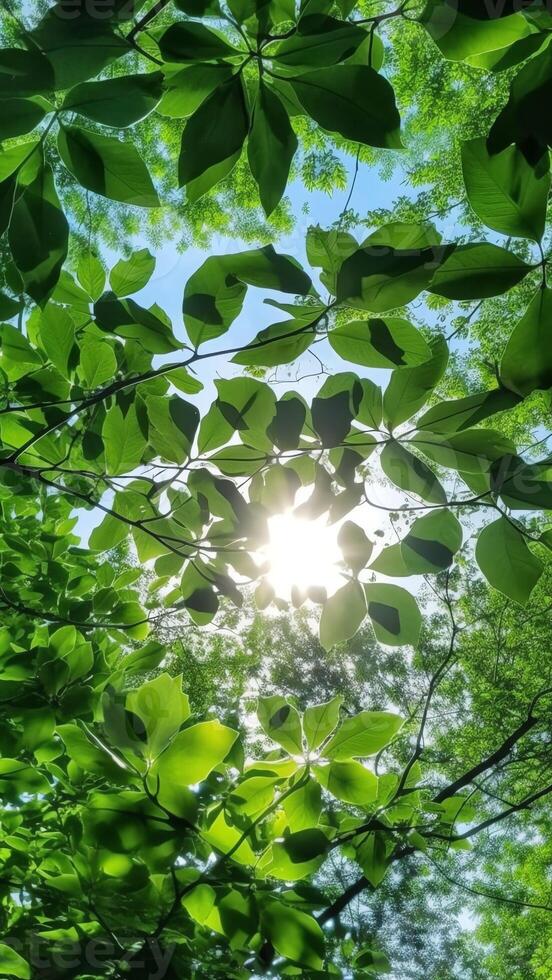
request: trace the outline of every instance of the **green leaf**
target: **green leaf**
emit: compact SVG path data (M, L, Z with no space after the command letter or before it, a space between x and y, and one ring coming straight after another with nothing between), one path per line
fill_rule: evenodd
M256 446L259 441L269 449L270 445L265 433L268 425L273 419L275 412L275 395L268 385L250 378L245 377L216 382L218 397L202 420L198 438L198 446L200 453L216 448L229 440L234 432L247 433L247 438L250 443L254 435L260 438L254 440Z
M73 126L60 128L58 139L58 147L61 158L66 167L83 187L109 199L135 206L150 208L158 207L160 203L147 167L132 143L124 143L119 140Z
M366 604L363 589L358 582L350 581L343 586L333 595L324 604L320 621L320 642L325 650L329 650L335 645L349 639L356 634L366 615Z
M155 306L148 310L142 307L130 298L119 300L112 292L107 292L93 305L97 326L109 333L114 333L120 337L138 341L145 351L156 354L165 354L180 349L181 345L172 332L171 324L164 312Z
M456 517L449 510L438 510L417 519L401 543L401 552L405 566L409 574L430 574L446 569L452 564L455 555L462 545L462 529Z
M521 402L521 396L504 388L496 388L459 399L448 401L444 400L427 410L417 423L418 429L428 429L434 432L443 433L453 433L474 426L478 423L495 414L508 411Z
M2 116L0 120L0 141L10 139L31 132L44 118L47 111L45 107L37 101L21 98L5 99L2 103Z
M94 551L108 551L115 547L128 536L130 529L124 520L120 520L113 516L108 514L100 524L92 530L89 540L89 547Z
M337 696L331 700L322 704L312 706L306 709L303 716L303 728L308 747L310 751L316 750L336 728L339 721L340 709L343 702L343 697Z
M303 752L301 720L297 709L291 705L282 697L278 695L268 697L259 697L257 704L257 716L262 727L268 737L282 746L286 751L295 756L302 756Z
M303 320L288 320L273 324L259 332L253 341L232 358L232 363L248 365L260 365L270 367L293 362L309 349L315 338L314 328Z
M368 38L367 31L353 24L317 13L301 16L295 33L277 45L272 55L279 64L290 68L303 66L309 69L334 65L351 56Z
M322 795L320 786L312 777L307 783L299 784L294 787L294 791L281 802L285 815L287 825L292 832L313 828L318 826L322 808Z
M367 969L370 975L373 974L388 973L392 972L392 968L388 958L383 952L370 948L363 947L355 958L354 962L356 967Z
M209 61L236 55L238 51L225 40L222 36L200 23L192 21L184 22L180 21L171 25L162 35L159 40L159 47L165 61L170 62Z
M3 943L0 943L0 971L4 976L20 978L20 980L30 980L31 976L31 968L28 962L11 947Z
M52 66L47 58L40 51L34 50L30 51L19 48L5 48L0 50L0 99L7 99L13 97L17 98L28 95L42 94L54 90L54 75Z
M24 289L39 305L47 300L57 284L68 250L69 226L61 208L55 187L51 168L46 166L41 168L35 180L17 197L12 214L9 231L9 242L13 258L23 282Z
M338 799L351 804L362 807L374 802L378 794L378 780L374 773L357 761L352 760L341 762L334 761L326 765L318 765L314 767L315 776L323 786L334 796Z
M332 294L336 294L336 276L344 260L358 249L358 244L355 238L349 233L335 229L324 230L319 225L309 227L306 239L306 250L309 263L315 267L319 267L323 270L320 276L322 282Z
M64 90L81 81L97 75L105 67L131 50L128 42L124 37L117 35L105 16L106 10L95 11L94 7L76 10L73 4L68 11L65 0L61 0L51 8L28 36L31 43L43 51L54 69L55 83L48 87ZM119 0L115 0L111 7L113 13ZM74 22L76 12L79 22Z
M441 484L431 469L421 460L412 454L400 443L393 440L386 443L382 451L380 458L382 468L387 477L398 487L408 493L413 493L430 503L441 504L446 503L447 497Z
M411 441L420 451L438 464L461 472L479 474L488 472L492 462L515 453L515 445L498 430L484 429L467 429L463 431L443 434L428 432L421 432L415 435Z
M552 79L552 70L547 47L538 57L531 58L512 81L509 100L492 127L488 137L488 148L492 154L502 151L512 143L517 144L530 163L536 164L546 172L549 168L549 155L546 148L552 141L552 129L549 113L541 111L550 96L550 87Z
M375 754L388 745L403 725L403 720L398 714L380 711L363 711L357 715L347 718L342 724L324 749L324 757L339 762L349 761L355 758L365 758Z
M543 564L532 552L527 545L523 535L505 516L482 528L479 534L476 547L476 559L478 564L489 583L509 598L522 605L526 605L543 572Z
M435 41L446 58L455 61L477 62L477 56L483 53L506 49L516 42L531 34L532 28L521 12L519 6L513 14L507 3L502 10L509 11L510 16L489 15L485 2L478 4L479 14L475 10L475 4L465 8L440 0L429 0L422 14L421 21ZM464 9L468 10L475 16L465 15ZM493 12L500 9L498 5L493 5Z
M329 331L328 338L331 347L344 359L360 365L376 368L390 368L417 365L429 359L432 352L420 332L407 321L399 318L389 317L384 319L375 318L364 321L352 321Z
M367 834L356 848L356 858L365 876L374 889L380 884L386 873L389 863L386 850L386 840L384 834L380 832L376 832Z
M353 307L379 313L408 304L430 285L437 269L450 250L451 246L426 245L418 247L411 245L399 248L386 241L373 240L372 237L344 261L338 274L336 292L337 300Z
M552 313L552 289L542 288L536 293L522 318L516 326L506 346L500 365L500 379L502 384L512 391L524 397L536 389L548 389L552 387L552 347L549 336Z
M485 138L480 138L462 143L462 160L464 179L468 199L474 211L483 223L494 230L506 235L541 241L545 228L547 203L550 187L550 172L539 174L516 146L509 147L499 154L491 155L488 151Z
M231 64L207 62L189 65L174 74L167 75L165 81L167 88L158 106L158 112L171 118L184 118L191 115L211 93L223 83L228 81L232 76L233 71Z
M452 253L436 271L429 287L430 292L454 300L467 300L482 299L499 295L509 290L519 283L533 268L519 258L512 252L491 243L473 243L457 246Z
M290 834L281 840L275 841L272 846L272 862L269 868L270 876L287 881L297 881L315 874L322 863L328 848L328 839L322 830L315 828L307 828Z
M131 125L142 119L155 109L162 96L164 76L160 71L147 74L140 74L124 76L98 81L81 83L67 93L63 103L63 109L72 111L101 124L118 128L123 128Z
M75 340L75 325L69 313L61 307L48 303L40 316L40 336L43 348L52 362L66 378L70 375L70 368Z
M202 781L217 767L222 764L238 737L237 732L215 720L211 720L193 725L178 733L159 757L152 771L152 783L159 779L161 787L160 799L163 800L163 790L175 792L182 787L187 787Z
M129 473L140 464L146 446L146 442L137 417L135 408L131 405L124 416L119 405L114 405L106 414L102 430L102 437L104 443L107 473L111 476L115 476Z
M182 676L171 677L165 672L143 684L136 690L129 693L126 699L126 708L143 723L147 740L147 751L150 759L157 758L190 715L189 698L182 692Z
M393 89L385 78L366 65L342 65L308 72L289 80L300 102L308 114L325 130L338 133L347 139L367 145L386 148L399 149L402 145L400 138L400 117L396 107Z
M385 422L392 429L411 418L425 403L445 373L449 355L447 343L441 335L435 335L430 342L431 358L419 366L395 369L383 397L383 409Z
M109 343L98 340L85 340L81 346L81 353L79 367L85 383L88 388L93 389L97 388L109 381L114 380L117 370L117 362L115 354Z
M369 584L364 586L368 608L368 614L371 618L374 631L378 641L390 646L417 645L422 623L421 616L417 603L410 593L399 587L387 584Z
M248 159L251 172L258 185L261 202L266 215L270 215L278 205L285 191L291 163L298 146L297 139L290 123L288 114L279 97L261 81L254 106L248 142Z
M215 339L225 333L241 311L246 293L246 284L292 293L308 294L312 287L311 280L293 259L275 252L272 244L261 248L225 256L210 256L188 280L185 288L183 305L184 321L188 335L195 347L209 340Z
M181 465L190 454L194 437L199 423L200 416L197 407L177 396L160 396L155 395L147 398L146 402L149 424L149 440L156 452L163 458Z
M225 167L221 173L217 167L227 161L233 166L248 134L250 124L245 92L241 75L237 74L218 86L201 104L189 119L185 127L182 138L178 169L180 186L188 185L208 172L212 175L202 187L203 194L229 171ZM200 195L194 192L194 200Z
M82 287L88 294L92 300L97 301L102 294L105 286L105 271L102 264L97 257L92 251L88 250L80 258L77 271L77 277L79 282Z
M314 918L281 902L270 900L261 910L261 929L264 936L269 940L280 955L302 966L317 970L322 970L325 951L325 944L323 932Z
M367 564L370 559L373 549L373 545L362 528L352 521L347 521L342 524L338 533L337 542L342 552L344 561L352 570L356 576Z
M29 140L13 144L7 148L1 148L0 157L0 180L4 181L21 168L21 173L23 173L23 165L29 161L34 161L38 158L38 154L34 152L39 146L39 142L38 138L32 138ZM9 222L6 220L6 227Z
M122 298L141 290L147 285L155 269L156 260L149 249L145 248L133 252L128 259L120 259L110 272L110 284L114 293Z

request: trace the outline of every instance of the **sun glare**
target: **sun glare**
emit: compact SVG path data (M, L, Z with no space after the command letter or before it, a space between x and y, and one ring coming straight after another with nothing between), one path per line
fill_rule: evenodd
M343 582L337 564L342 558L337 542L338 527L327 525L324 518L311 521L298 518L291 511L271 517L269 524L270 540L264 551L264 556L270 564L269 579L278 596L287 600L294 585L304 591L310 586L324 586L331 595Z

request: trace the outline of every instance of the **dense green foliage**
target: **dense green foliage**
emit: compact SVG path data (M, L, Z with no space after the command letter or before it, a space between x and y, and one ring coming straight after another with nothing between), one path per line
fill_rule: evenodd
M546 933L552 688L547 663L552 494L548 441L552 359L547 214L550 186L552 17L545 2L430 0L427 4L269 0L61 0L54 4L3 3L0 61L0 223L3 291L0 295L0 590L1 914L0 973L10 978L331 976L360 979L399 969L407 977L550 977L552 955ZM401 893L430 921L418 871L481 900L480 940L494 945L480 967L469 943L458 942L448 968L442 964L446 938L424 959L391 935ZM334 592L314 582L279 596L266 556L272 518L287 512L337 527L340 585ZM198 246L223 229L253 246L213 249L181 286L182 325L171 322L161 288L151 306L157 262L149 248L174 234ZM292 181L325 189L341 184L344 153L356 154L352 187L339 219L328 230L313 222L293 257L280 250L275 237L293 226ZM360 166L392 173L403 153L422 165L394 211L360 217L349 208ZM310 356L321 364L316 386L271 383ZM449 213L460 195L461 217L441 233L432 221ZM453 105L444 155L437 106ZM249 314L260 298L276 313L265 327ZM503 936L505 926L521 935L515 957ZM507 895L510 860L519 877L515 895ZM80 542L84 518L92 528L86 548ZM319 351L340 369L325 370Z

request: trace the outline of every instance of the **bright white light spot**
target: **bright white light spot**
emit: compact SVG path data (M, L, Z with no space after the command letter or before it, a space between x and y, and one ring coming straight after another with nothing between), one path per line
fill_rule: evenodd
M342 560L342 555L337 543L338 528L334 526L327 526L325 517L311 521L298 518L289 511L272 517L269 521L270 540L264 551L264 555L270 564L268 578L280 598L288 599L293 585L304 591L310 586L325 587L330 595L343 584L344 580L339 573L338 563Z

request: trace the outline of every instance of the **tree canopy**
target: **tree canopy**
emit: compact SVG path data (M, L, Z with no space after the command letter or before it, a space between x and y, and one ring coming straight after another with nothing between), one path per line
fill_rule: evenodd
M9 978L318 977L468 980L547 978L552 970L549 893L552 693L550 664L552 299L548 278L552 65L552 14L545 0L404 0L396 6L383 0L59 0L55 3L1 2L0 95L0 733L1 911L0 974ZM292 541L305 526L330 529L337 554L334 586L314 567L300 580ZM282 514L291 523L286 590L275 578L271 554ZM192 257L178 290L161 283L167 247ZM431 894L450 904L437 940ZM396 189L390 207L374 190L382 180ZM328 222L319 198L324 191L338 201ZM457 927L462 911L474 918L468 930ZM405 907L418 928L407 932Z

